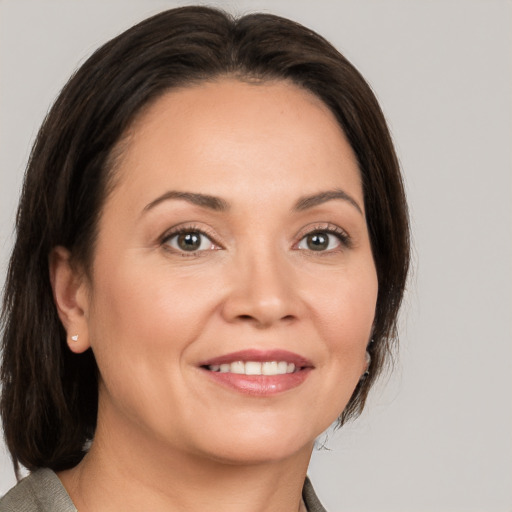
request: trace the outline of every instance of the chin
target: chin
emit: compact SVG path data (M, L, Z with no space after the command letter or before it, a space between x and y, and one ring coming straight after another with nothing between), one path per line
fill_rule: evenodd
M314 442L309 442L304 445L295 445L291 446L287 443L278 442L271 445L268 443L256 443L251 445L236 443L236 445L222 448L211 453L210 457L218 462L230 465L254 465L270 463L275 463L292 458L301 454L308 453L308 458L314 447Z
M258 429L248 428L225 429L221 432L215 433L209 430L208 439L208 445L204 447L204 451L209 453L211 458L227 464L253 464L277 462L299 455L303 456L308 452L308 458L313 448L316 437L321 434L322 430L317 433L308 433L304 426L296 423L285 428L278 426L274 428L268 425Z

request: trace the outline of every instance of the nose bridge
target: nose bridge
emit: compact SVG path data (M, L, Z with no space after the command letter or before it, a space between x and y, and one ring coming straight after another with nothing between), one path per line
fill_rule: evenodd
M224 311L230 321L249 321L260 327L267 326L282 320L290 320L299 314L298 301L293 284L291 267L286 255L282 254L274 244L267 243L262 247L246 249L239 252L233 263L231 274L232 283L231 292L226 300Z

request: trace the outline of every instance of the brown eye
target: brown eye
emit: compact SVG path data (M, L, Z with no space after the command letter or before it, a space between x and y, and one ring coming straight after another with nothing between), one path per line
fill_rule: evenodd
M179 252L191 252L207 250L216 248L213 243L204 233L198 231L183 231L169 237L165 242L169 246Z
M316 231L308 234L302 238L298 245L298 249L304 249L317 252L328 251L336 249L342 244L342 242L337 234L331 233L324 231Z
M306 238L306 243L309 249L315 251L322 251L327 249L329 245L329 239L327 234L323 233L315 233L309 234Z
M194 251L199 249L201 245L201 237L200 233L193 232L191 233L185 233L178 235L177 242L180 249L187 251Z

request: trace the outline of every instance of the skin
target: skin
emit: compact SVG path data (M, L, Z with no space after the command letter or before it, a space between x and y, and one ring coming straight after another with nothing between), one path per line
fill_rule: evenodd
M56 303L73 351L80 352L92 347L100 369L98 430L90 452L77 468L58 474L80 511L180 510L297 511L301 504L301 490L315 439L340 415L366 367L365 352L373 324L378 285L365 218L362 186L355 156L332 113L317 97L287 82L248 84L227 78L168 92L138 117L124 142L124 152L116 167L116 185L103 207L90 279L71 267L67 250L58 246L51 256L51 274ZM314 367L300 386L269 396L251 396L217 383L198 365L205 360L243 349L284 349L308 359ZM208 194L230 204L221 212L177 198L155 201L170 191ZM184 252L170 232L177 227L207 233L198 251ZM340 189L347 197L328 199L301 209L294 208L302 197ZM330 242L325 250L312 251L308 233L321 230ZM325 233L328 228L344 235Z

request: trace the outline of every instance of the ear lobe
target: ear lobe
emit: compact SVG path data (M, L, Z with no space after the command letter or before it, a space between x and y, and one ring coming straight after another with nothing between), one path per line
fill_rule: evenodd
M89 307L86 281L83 275L76 270L71 263L71 256L69 251L63 247L59 246L53 249L49 258L49 264L50 280L53 292L54 301L61 321L67 333L67 342L70 350L76 353L82 353L90 347L88 330L87 313Z

